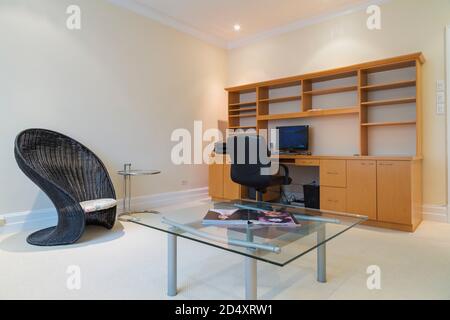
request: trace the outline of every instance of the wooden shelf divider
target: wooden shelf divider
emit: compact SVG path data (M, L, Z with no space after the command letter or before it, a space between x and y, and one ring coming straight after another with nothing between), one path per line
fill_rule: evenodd
M235 107L252 106L256 106L257 103L255 102L241 102L239 103L233 103L229 104L229 107Z
M263 115L258 116L258 121L280 120L291 119L307 118L318 117L332 116L354 114L359 114L359 107L351 107L349 108L323 109L319 110L314 110L303 112L283 114L279 114Z
M259 100L260 104L261 102L274 103L278 103L294 101L301 100L302 97L300 96L290 96L288 97L284 97L268 99L263 99Z
M376 91L387 90L403 88L416 86L416 80L411 80L407 81L403 81L381 84L365 86L361 86L361 90L366 91Z
M243 114L233 115L229 115L230 118L248 118L255 117L256 119L257 114L256 116L256 112L255 114Z
M414 96L413 98L393 99L364 102L361 103L362 106L381 106L392 105L403 104L414 103L416 102L416 98Z
M392 126L411 125L415 125L416 123L416 121L400 121L396 122L388 122L370 123L366 123L360 124L365 127L382 126Z
M230 114L232 112L246 112L255 111L258 109L255 107L253 108L243 108L233 109L229 109Z

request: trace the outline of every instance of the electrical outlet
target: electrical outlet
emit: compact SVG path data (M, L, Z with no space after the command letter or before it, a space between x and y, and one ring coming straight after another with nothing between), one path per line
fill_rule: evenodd
M445 91L445 81L443 80L439 80L437 81L437 85L436 89L438 92L442 92Z
M6 224L6 219L4 218L0 218L0 227L7 225Z
M436 112L438 115L442 115L445 114L445 104L439 103L438 102Z
M181 183L182 186L187 186L188 185L188 181L184 180L182 180Z

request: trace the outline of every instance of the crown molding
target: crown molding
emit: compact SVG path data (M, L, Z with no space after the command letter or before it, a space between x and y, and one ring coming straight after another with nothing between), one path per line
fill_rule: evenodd
M150 7L138 2L134 0L107 0L113 4L129 10L146 17L156 21L164 25L168 26L197 38L208 43L222 48L227 49L228 46L226 41L220 38L205 32L199 30L175 19L157 11Z
M393 0L369 0L357 5L350 5L335 11L325 14L316 16L312 18L308 19L301 19L289 24L278 27L250 36L244 38L239 40L228 42L227 48L231 50L237 48L245 46L249 44L297 30L313 25L317 24L334 19L335 18L351 14L357 12L361 11L365 11L370 5L380 5L391 1Z
M249 44L286 33L301 29L312 25L320 23L353 13L366 10L369 5L380 5L393 0L369 0L357 5L350 5L333 12L321 15L308 19L301 19L292 23L261 32L235 41L229 41L197 29L160 12L135 0L107 0L113 4L122 7L144 16L165 25L176 29L213 45L229 50L245 46Z

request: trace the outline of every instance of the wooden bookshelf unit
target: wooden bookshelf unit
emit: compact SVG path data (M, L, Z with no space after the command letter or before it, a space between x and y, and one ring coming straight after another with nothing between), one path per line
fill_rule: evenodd
M421 52L407 55L302 75L227 88L228 100L229 128L233 134L256 133L263 129L270 129L280 121L303 121L325 121L328 116L338 123L342 119L352 119L359 135L352 140L357 142L353 149L360 152L350 155L337 155L321 153L310 156L281 156L280 161L298 167L319 167L321 192L321 210L355 213L369 216L369 225L413 232L422 220L422 66L426 61ZM245 198L245 188L235 187L235 192ZM227 175L221 178L227 180L227 189L231 189L233 184ZM210 190L215 190L215 181L210 177ZM286 103L291 107L288 111L285 107ZM350 95L351 100L341 96Z

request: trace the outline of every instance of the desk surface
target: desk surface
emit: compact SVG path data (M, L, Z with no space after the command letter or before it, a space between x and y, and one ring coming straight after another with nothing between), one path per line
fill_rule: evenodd
M309 156L305 155L279 155L278 158L282 160L294 160L298 159L305 160L368 160L391 161L409 161L422 160L422 157L412 156L354 156L343 156L321 155L316 156L314 155Z

